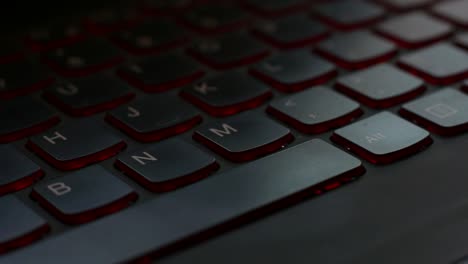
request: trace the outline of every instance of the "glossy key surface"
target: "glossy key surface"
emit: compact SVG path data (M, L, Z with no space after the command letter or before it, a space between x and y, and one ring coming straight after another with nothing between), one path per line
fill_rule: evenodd
M269 51L260 41L244 33L232 33L230 34L224 35L217 38L207 39L201 40L196 42L188 49L188 53L201 62L210 66L216 69L228 69L254 63L268 55ZM242 49L238 48L242 45Z
M399 59L398 64L399 66L412 73L423 78L429 82L440 85L453 83L463 79L468 75L468 53L462 49L446 43L441 43L404 55Z
M156 141L182 133L190 129L202 121L199 111L193 106L174 96L150 96L135 101L111 111L106 115L106 120L132 137L137 140L145 142Z
M57 178L42 182L34 187L31 196L32 198L37 200L40 204L62 221L71 224L77 224L87 222L103 216L120 210L130 205L131 202L137 199L137 194L125 183L98 165L95 165L67 175L63 177Z
M267 85L245 73L232 71L207 79L186 87L181 91L181 96L203 110L214 116L226 116L257 107L263 103L273 95Z
M316 55L311 54L309 51L304 50L302 51L297 51L284 53L270 57L257 64L250 69L250 74L261 80L271 86L283 92L292 92L304 89L327 81L336 75L336 69L334 65Z
M305 133L322 133L332 128L342 126L350 122L362 114L359 104L346 97L341 95L327 87L313 87L305 91L283 98L272 101L267 109L268 113L298 130Z
M35 136L30 138L27 144L28 148L30 149L52 165L62 170L74 170L99 161L104 160L115 155L126 146L122 139L117 136L109 127L95 119L86 119L77 121L71 124L61 126L50 130L44 134Z
M21 60L0 65L0 99L10 99L18 96L27 94L47 87L53 83L54 79L48 71L46 67L41 65L35 61L29 60Z
M339 78L335 86L338 90L352 97L369 106L377 108L385 108L409 100L422 93L425 89L423 81L389 64L380 64L366 69L349 74Z
M132 85L146 92L160 92L179 87L195 81L205 74L193 60L186 56L182 56L170 53L154 57L150 57L138 62L123 66L117 70L117 74L123 79Z
M0 233L0 255L10 250L25 246L36 241L49 231L49 227L46 221L22 202L13 196L2 196L0 199L0 211L2 212L2 216L0 219L0 226L2 226L2 230Z
M46 53L43 58L43 61L60 74L67 77L80 77L106 69L118 64L123 61L123 59L116 48L106 41L99 39L88 39L88 40L54 50Z
M430 16L422 12L418 11L397 16L385 21L378 25L377 31L384 36L394 41L399 45L406 48L418 48L445 38L449 36L453 31L453 27L449 24L439 19Z
M0 143L10 142L29 136L40 133L53 126L59 123L60 119L57 113L50 107L43 102L40 101L31 97L19 97L2 103L2 107L0 109Z
M363 174L364 168L358 159L321 140L316 139L304 143L224 173L206 179L188 188L182 189L123 211L122 212L57 236L17 254L13 253L7 257L6 261L20 263L41 261L47 259L49 263L86 263L90 261L111 263L135 258L151 252L157 254L170 247L194 242L204 237L218 234L224 230L255 219L268 213L298 202L308 197L337 187ZM89 241L75 247L77 241ZM62 254L54 255L58 249ZM202 233L206 236L195 236ZM54 258L47 258L52 254Z
M274 21L268 20L259 23L255 28L253 32L257 37L274 46L283 49L289 49L302 47L318 41L324 38L328 33L328 28L319 21L302 14L300 15L287 16Z
M468 0L453 0L451 1L440 2L432 8L433 13L458 25L464 27L468 27L468 19L465 14L468 7Z
M241 162L255 159L278 150L285 145L292 141L294 137L287 128L259 114L246 112L242 114L221 120L205 124L197 128L194 133L193 138L209 148L230 160L237 162Z
M247 17L245 11L235 5L223 3L220 0L220 3L209 5L203 5L197 6L182 16L182 21L189 27L201 33L209 34L212 33L220 33L233 30L247 23Z
M173 21L160 19L155 21L143 23L134 27L116 32L111 37L112 41L116 43L121 48L135 55L142 55L163 52L182 45L188 40L188 33L174 22Z
M346 0L340 1L332 1L319 4L315 7L315 13L326 22L335 27L346 30L347 29L352 29L369 24L381 18L384 14L384 9L377 5L370 2Z
M59 82L45 90L44 96L48 101L67 113L74 116L86 116L117 107L121 104L126 103L134 97L134 94L126 83L118 79L102 75L94 75L90 77L78 79L68 82Z
M2 168L2 172L0 175L0 196L12 192L28 187L44 175L44 173L38 165L33 162L33 161L11 145L0 145L0 167Z
M317 50L321 55L342 67L349 69L357 69L364 68L377 63L385 61L394 56L396 52L396 48L394 44L383 39L366 31L356 31L348 33L342 33L336 34L329 38L321 42L317 46Z
M401 115L422 125L428 129L442 135L454 135L462 132L468 130L468 95L458 90L450 88L443 88L443 89L429 95L403 105L400 111Z
M160 192L170 191L175 189L198 181L212 174L219 166L214 158L190 144L177 139L172 139L153 145L131 153L120 155L115 165L118 168L151 191Z
M388 164L420 151L432 143L432 140L429 133L425 130L416 126L409 122L389 112L384 111L342 128L336 130L331 138L335 142L349 149L370 162L378 164Z

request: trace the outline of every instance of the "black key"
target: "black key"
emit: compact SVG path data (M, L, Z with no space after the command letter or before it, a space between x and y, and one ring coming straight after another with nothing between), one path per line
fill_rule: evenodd
M52 103L65 112L73 116L86 116L114 108L132 99L135 95L126 84L116 78L103 75L94 75L90 77L78 79L68 82L60 82L46 90L44 95L47 100Z
M144 142L156 141L182 133L192 128L203 120L202 119L198 110L176 97L166 96L148 96L125 106L120 107L108 113L106 120L132 137L137 140Z
M388 7L397 11L402 11L420 8L431 3L432 2L434 2L434 0L378 0L378 2L382 3Z
M23 154L21 153L12 146L8 145L0 145L0 168L2 168L2 172L0 176L0 196L8 193L17 191L25 188L31 185L36 181L43 176L43 172L41 168Z
M453 32L453 27L450 25L440 20L425 14L425 13L418 11L415 12L404 14L390 19L378 25L377 30L380 34L388 38L405 48L418 48L438 41L448 37Z
M180 12L180 11L184 11L193 6L198 0L144 0L142 4L143 4L143 10L145 14L154 15L161 15L176 14Z
M54 78L44 68L44 67L35 62L29 61L19 61L0 65L0 99L9 99L45 88L54 82Z
M271 0L267 1L261 0L244 0L243 3L244 6L254 12L260 15L268 17L286 15L295 12L305 10L309 5L308 1L302 0Z
M201 126L194 133L193 138L224 157L235 162L242 162L255 159L278 150L293 140L294 138L288 129L261 115L252 113L245 113L225 119L209 123Z
M421 77L427 81L436 84L448 84L456 82L465 78L468 76L468 54L461 49L446 43L437 44L415 52L403 56L398 60L398 65L404 69L416 75Z
M57 48L75 43L82 40L86 38L86 35L81 28L77 25L73 25L63 26L63 25L59 27L39 28L30 31L29 33L25 38L26 44L34 51L43 51Z
M359 106L359 104L325 87L316 87L300 93L273 101L266 110L278 119L290 125L296 129L304 133L321 133L336 127L342 126L349 123L354 119L358 117L363 113Z
M185 244L197 242L208 235L214 236L227 229L258 218L331 188L326 186L338 187L343 183L364 173L364 168L359 160L344 152L320 140L316 139L296 146L256 161L204 180L188 188L184 188L130 208L115 215L58 235L43 242L34 247L27 248L18 253L13 253L0 259L0 261L11 263L67 263L71 264L95 262L100 263L116 263L130 261L136 257L153 253L160 256L167 248L179 248ZM77 248L76 241L90 241L94 243L83 243ZM128 237L139 238L134 240ZM58 251L62 254L53 254Z
M122 139L117 136L106 126L95 120L89 119L76 121L71 124L57 128L41 135L31 137L26 146L36 153L53 166L63 170L74 170L99 161L104 160L115 155L126 146Z
M348 0L343 1L332 1L328 3L324 3L316 6L315 13L325 22L335 27L343 30L347 30L371 24L381 18L385 14L385 10L377 5L369 2Z
M168 50L185 44L188 40L187 32L176 24L170 21L161 19L156 21L144 23L133 28L120 31L112 35L111 39L120 47L133 54L138 55L142 55L152 53L164 52Z
M265 21L259 24L254 30L254 34L261 39L278 48L285 49L297 48L312 44L322 39L328 35L328 29L321 23L305 15L297 15L295 16L288 16L275 21Z
M353 31L355 32L347 33L337 34L326 40L319 43L317 49L320 54L330 60L342 67L349 69L358 69L367 67L374 64L388 60L396 54L396 47L391 43L366 31Z
M142 20L142 17L138 15L137 11L131 8L125 7L126 8L114 9L101 9L96 11L92 13L85 19L83 23L87 30L96 35L101 35L120 30L132 27L140 21Z
M198 181L212 174L219 166L214 158L206 154L192 145L176 139L170 139L139 151L127 154L121 155L116 162L115 166L131 177L145 187L154 192L164 192L173 190Z
M128 206L137 199L138 195L125 183L98 165L95 165L76 172L68 174L65 176L49 180L35 186L30 196L36 200L59 219L64 222L70 224L78 224L88 222L100 217L119 211Z
M189 58L173 54L167 54L156 57L147 59L141 62L121 67L117 72L119 76L131 84L146 92L160 92L189 84L203 76L205 74L196 63Z
M453 0L451 1L444 1L436 5L432 9L433 13L438 16L448 20L451 22L463 27L468 27L468 18L466 15L466 11L468 8L468 0Z
M456 35L454 41L457 45L463 48L468 49L468 34L467 32L463 32Z
M254 108L262 104L272 96L271 92L265 84L247 75L240 72L228 72L184 88L181 93L181 96L208 113L214 116L225 116L234 114L246 110Z
M182 17L183 23L189 27L201 33L207 34L214 33L220 33L233 30L247 24L247 17L243 10L233 5L228 4L216 3L215 2L209 5L200 5L191 9L190 11L185 13Z
M372 163L379 164L386 164L391 163L420 151L431 144L432 140L428 132L393 114L385 111L374 115L370 117L342 128L335 131L331 138L335 142L352 151Z
M400 114L404 117L424 126L429 130L439 134L448 136L457 134L468 130L468 96L461 92L450 88L447 88L406 104L401 107Z
M249 72L254 76L265 82L271 86L283 92L292 92L301 90L327 81L336 75L336 69L334 65L324 60L317 56L313 55L308 51L296 51L294 52L282 53L264 60L253 67Z
M343 77L339 78L335 86L340 91L355 98L361 102L371 107L378 108L384 108L392 106L411 99L424 92L425 88L424 84L420 79L416 78L393 66L388 64L381 64L361 71L352 73Z
M0 109L0 143L10 142L29 136L40 133L46 130L60 122L60 118L58 117L57 113L44 103L30 97L19 97L10 101L2 102L2 105Z
M83 76L100 71L118 64L123 61L123 57L118 52L118 50L106 42L96 39L91 39L51 51L45 54L43 61L60 74L69 77L78 77Z
M245 34L239 33L234 34L225 35L217 39L208 39L202 40L194 44L187 52L203 63L217 69L226 69L240 66L253 63L263 58L269 54L269 52L260 42Z
M0 212L2 212L2 216L0 219L0 226L2 226L2 232L0 232L0 255L10 250L25 246L39 239L49 231L49 226L46 221L26 206L19 200L13 196L0 197Z

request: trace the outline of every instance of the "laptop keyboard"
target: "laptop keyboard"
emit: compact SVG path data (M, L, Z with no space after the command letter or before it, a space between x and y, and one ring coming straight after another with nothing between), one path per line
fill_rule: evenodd
M126 227L136 237L141 236L146 246L127 245L122 240L113 245L118 253L111 258L84 246L79 262L89 255L103 262L134 259L151 252L158 252L203 233L218 233L241 222L250 221L268 212L349 184L365 174L365 164L391 164L421 154L432 144L431 133L448 136L467 131L468 82L461 83L468 75L468 35L456 29L467 25L468 1L394 0L359 1L316 1L294 0L218 2L214 1L148 0L131 9L100 10L63 26L37 29L21 35L19 39L2 44L0 52L0 121L0 166L3 170L0 180L0 226L9 226L0 232L0 254L21 262L49 247L73 247L73 239L86 238L106 242L93 234L99 227L111 233ZM143 226L154 222L161 236L148 237ZM171 212L162 219L154 212L168 210L175 204L181 214ZM194 224L179 229L190 219ZM183 213L193 215L184 220Z

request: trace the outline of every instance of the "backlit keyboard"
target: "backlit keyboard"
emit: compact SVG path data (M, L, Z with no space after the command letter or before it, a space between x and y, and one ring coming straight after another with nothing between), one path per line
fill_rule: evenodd
M0 238L0 262L13 263L108 263L157 257L313 196L350 185L365 175L366 165L381 168L425 153L437 136L454 136L468 131L468 35L461 29L467 26L468 0L442 1L423 0L327 1L287 0L257 1L148 0L128 8L96 10L87 17L52 27L34 29L15 40L0 44ZM81 240L94 242L74 248L74 243ZM63 252L52 259L55 250ZM131 235L138 243L126 239Z

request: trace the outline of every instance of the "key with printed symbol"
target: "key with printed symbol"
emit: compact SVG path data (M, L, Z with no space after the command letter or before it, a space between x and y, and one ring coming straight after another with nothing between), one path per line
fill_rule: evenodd
M244 11L234 5L213 2L211 5L201 5L194 8L182 15L182 22L187 26L203 34L220 33L236 29L248 23L247 17Z
M38 28L30 31L25 37L25 41L32 51L44 51L54 49L72 44L85 39L87 37L85 33L78 25L69 25L67 26L56 27L46 28Z
M148 189L154 192L167 192L198 181L208 176L218 169L219 167L215 159L190 144L177 139L170 139L139 151L127 154L121 155L115 163L116 167Z
M93 119L78 120L73 123L50 130L44 134L31 137L26 145L30 149L53 166L62 170L74 170L109 158L115 155L127 146L125 142L119 137L107 126L99 120Z
M267 17L272 17L285 15L296 12L301 11L308 8L309 3L305 0L271 0L267 1L261 0L243 0L242 3L246 8L260 15Z
M267 109L268 113L298 130L304 133L321 133L329 130L333 128L339 127L349 123L354 119L358 117L363 113L358 103L325 87L315 87L310 89L293 95L288 97L279 99L272 102Z
M204 75L204 73L196 63L189 58L175 54L165 54L160 56L146 59L138 63L122 66L117 73L120 77L132 85L146 92L161 92L192 83Z
M250 76L240 72L228 72L184 88L180 95L187 100L208 113L214 116L226 116L257 107L270 98L273 95L266 85Z
M312 54L308 51L302 50L304 51L298 51L283 53L264 60L253 67L249 71L249 73L277 89L284 92L295 92L327 81L336 75L336 69L334 65Z
M137 140L144 142L156 141L182 133L192 128L202 121L199 111L189 104L176 97L168 96L163 96L157 95L143 98L132 103L118 108L109 112L106 117L107 121Z
M296 15L294 16L289 16L276 20L275 22L271 21L265 21L256 26L253 32L257 37L278 48L283 49L289 49L302 47L316 42L323 39L328 35L328 28L318 21L315 20L306 15Z
M331 139L338 144L349 149L370 162L377 164L388 164L409 156L422 150L432 144L432 140L428 132L397 116L389 112L384 111L352 124L334 131Z
M41 65L35 62L27 60L28 61L19 61L3 64L0 65L0 99L8 99L34 92L49 86L54 82L54 79L48 71Z
M48 223L41 217L14 196L10 195L6 196L0 197L0 211L2 212L2 216L0 219L0 226L2 226L2 232L0 232L0 255L9 251L25 246L34 242L44 236L50 229Z
M276 151L292 141L294 138L289 129L261 115L247 112L242 114L203 125L194 132L193 138L217 153L230 160L236 162L242 162L249 161Z
M366 31L356 31L346 33L336 34L329 38L319 43L316 50L319 54L332 61L344 68L349 69L358 69L367 67L374 64L388 60L396 54L396 49L395 45L385 40Z
M347 1L333 1L317 5L313 12L325 22L341 30L348 30L371 24L384 16L385 10L379 6L370 2L346 0Z
M69 224L79 224L91 221L95 219L121 210L128 206L138 198L137 193L125 183L98 165L95 165L76 172L40 183L34 187L30 197L36 200L45 208L53 214L60 220Z
M468 7L468 1L464 0L455 0L451 1L443 1L437 4L432 7L432 12L436 15L449 21L459 26L464 27L468 27L468 19L466 15L466 11Z
M416 75L421 77L430 83L442 85L449 84L462 80L468 76L468 54L462 49L447 43L441 43L404 55L399 59L398 64L400 67Z
M123 81L103 75L94 75L90 77L78 79L68 82L60 82L45 90L44 97L50 102L65 112L73 116L86 116L111 109L116 107L131 100L135 95Z
M23 189L31 185L43 176L44 174L40 167L23 154L10 145L0 145L0 166L3 170L0 176L0 196Z
M14 141L29 136L40 133L50 128L60 122L58 114L43 102L28 96L24 96L22 97L18 97L10 101L2 102L2 106L0 109L0 120L2 120L0 127L0 143L5 143Z
M468 130L468 95L452 88L444 88L444 89L431 94L403 105L399 112L402 116L419 124L436 133L447 136L458 134Z
M130 29L123 30L115 33L111 36L112 41L125 50L136 55L143 55L153 53L160 53L175 48L184 44L188 41L188 33L172 21L159 19L159 20L142 24Z
M241 66L253 63L260 60L268 55L269 51L264 47L262 43L246 34L240 33L230 33L232 34L224 35L216 39L207 39L198 41L188 49L188 53L201 62L210 66L216 69L227 69Z
M377 32L405 48L411 48L409 49L418 48L433 43L448 37L453 32L453 27L447 23L436 18L430 16L422 12L418 11L417 12L407 13L390 19L381 23L377 27Z
M381 64L356 72L344 76L338 79L335 85L336 89L371 107L378 108L384 108L392 106L411 99L417 96L425 91L424 82L417 78L389 64Z
M119 53L118 49L103 40L95 39L88 39L88 40L77 43L48 52L42 58L45 63L60 74L69 77L80 77L112 67L123 61L123 57Z

